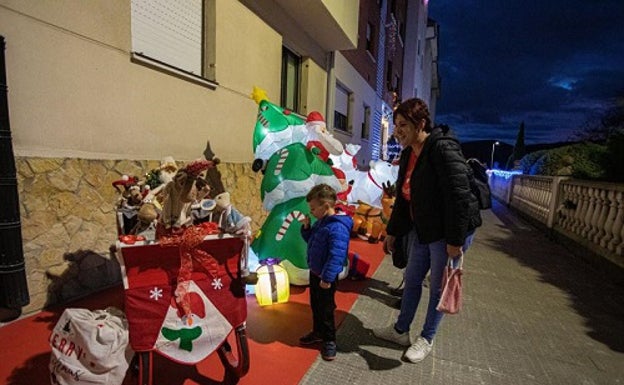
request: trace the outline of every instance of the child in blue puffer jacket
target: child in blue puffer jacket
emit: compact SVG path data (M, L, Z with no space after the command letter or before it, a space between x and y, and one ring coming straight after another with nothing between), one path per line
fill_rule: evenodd
M314 225L310 226L310 217L306 216L302 222L301 233L303 238L307 243L307 260L310 271L309 287L310 295L310 302L313 318L313 331L300 338L300 344L307 345L322 342L321 353L323 359L330 361L336 357L336 330L334 317L336 282L346 260L353 221L349 215L337 215L334 208L337 199L336 192L333 188L325 184L321 184L312 188L306 197L312 216L317 219Z

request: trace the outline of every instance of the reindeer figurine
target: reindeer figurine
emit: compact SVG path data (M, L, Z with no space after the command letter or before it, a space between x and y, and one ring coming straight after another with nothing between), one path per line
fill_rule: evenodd
M383 195L381 201L382 206L381 215L381 219L383 224L382 229L380 236L380 239L384 239L387 235L386 230L386 226L390 218L394 204L396 196L396 185L389 182L385 183L382 183L383 191Z
M358 206L353 217L354 225L352 230L352 234L371 243L377 243L386 237L386 225L390 217L396 195L396 188L394 184L388 182L382 184L383 194L381 201L382 209L379 208L362 201L358 202Z

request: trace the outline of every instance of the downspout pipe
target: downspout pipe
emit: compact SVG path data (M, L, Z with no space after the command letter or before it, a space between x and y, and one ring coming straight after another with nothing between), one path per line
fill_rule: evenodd
M30 303L25 271L20 216L19 198L17 185L15 159L13 151L9 118L8 99L8 93L5 58L5 38L0 35L0 196L2 200L0 207L0 322L5 322L19 317L22 311L22 307Z
M327 55L327 62L326 66L327 78L326 103L325 110L325 116L326 126L329 131L333 133L334 123L335 97L336 82L335 65L335 51L330 51Z

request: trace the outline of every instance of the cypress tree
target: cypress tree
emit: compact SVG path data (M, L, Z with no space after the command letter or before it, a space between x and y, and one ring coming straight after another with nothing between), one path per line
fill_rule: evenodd
M520 125L520 126L514 147L513 151L511 155L508 160L506 169L513 169L515 161L519 161L526 154L526 150L524 140L524 133L525 129L523 120Z

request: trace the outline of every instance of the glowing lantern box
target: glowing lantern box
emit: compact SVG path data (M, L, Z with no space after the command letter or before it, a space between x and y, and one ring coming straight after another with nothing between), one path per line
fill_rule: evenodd
M289 281L286 270L279 264L280 260L276 258L269 258L259 261L261 266L256 271L258 279L255 289L255 294L259 305L264 306L279 303L284 303L288 301L290 292Z

